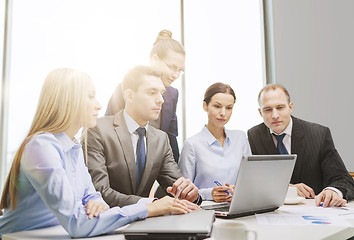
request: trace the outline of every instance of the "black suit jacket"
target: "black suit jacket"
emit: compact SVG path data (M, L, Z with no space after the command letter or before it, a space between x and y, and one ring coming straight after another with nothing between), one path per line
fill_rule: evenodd
M348 200L354 199L354 182L352 178L349 174L342 160L335 147L329 128L313 123L307 122L292 116L293 124L291 140L291 154L297 154L297 159L291 180L291 184L304 183L312 188L317 195L326 187L334 187L338 189L343 193L343 197ZM247 131L252 154L256 155L269 154L279 154L268 128L263 122Z
M173 153L175 161L178 162L179 158L179 149L177 140L178 132L178 126L177 121L176 110L178 98L178 90L172 87L166 87L166 90L163 96L164 99L164 103L162 104L161 115L161 124L160 129L168 134L169 139L170 143Z

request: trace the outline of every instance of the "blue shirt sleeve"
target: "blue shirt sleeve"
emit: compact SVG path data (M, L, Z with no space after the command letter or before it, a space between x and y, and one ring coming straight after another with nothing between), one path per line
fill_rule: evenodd
M193 147L191 145L188 141L185 141L181 154L178 165L183 176L184 177L191 180L193 183L195 179L196 163L196 159Z
M50 210L58 219L60 223L69 234L73 237L83 237L92 236L112 231L135 220L147 217L147 209L145 205L141 204L135 204L121 208L117 207L112 208L102 213L97 217L89 219L86 213L85 204L90 200L96 200L104 202L100 194L95 191L89 174L83 162L81 147L78 147L75 157L71 159L63 149L59 142L51 135L45 135L30 141L26 146L21 161L21 168L43 201ZM76 176L77 182L72 182L72 176Z
M189 179L193 182L195 182L196 171L197 171L196 167L196 163L197 159L196 158L194 149L191 143L187 140L184 144L181 154L180 158L179 163L178 162L182 174L185 178ZM212 196L211 191L212 193L213 188L199 188L199 194L202 198L204 200L213 200Z

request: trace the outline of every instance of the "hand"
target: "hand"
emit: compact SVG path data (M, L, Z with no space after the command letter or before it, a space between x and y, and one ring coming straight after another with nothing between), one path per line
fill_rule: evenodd
M197 205L186 200L180 200L172 198L168 196L166 196L161 199L155 201L150 204L147 204L148 212L148 217L158 216L168 214L183 214L191 212L193 210L200 210L201 208Z
M198 210L202 210L202 208L196 204L193 203L187 200L183 199L184 200L179 200L186 206L187 206L188 209L193 211Z
M227 183L226 185L214 187L211 193L214 201L217 202L222 202L231 201L235 186L234 185L230 185ZM228 191L231 195L225 192Z
M235 185L230 184L232 185L228 184L230 183L226 183L225 186L229 187L229 188L228 192L233 196L235 188Z
M345 199L341 198L339 194L336 192L330 189L324 189L316 198L315 200L316 206L319 206L322 201L323 203L322 205L324 208L329 207L341 207L345 206L347 202Z
M298 183L300 184L295 184L291 185L289 185L297 188L297 192L298 196L308 198L314 198L315 196L314 190L310 187L306 185L303 183Z
M105 211L109 209L108 205L107 205L102 202L93 200L89 200L85 206L86 208L86 212L88 216L89 219L99 216L100 213Z
M188 179L183 178L185 177L181 177L175 181L172 186L173 187L167 187L166 191L174 196L176 196L177 193L179 188L182 189L182 190L179 197L181 199L185 199L191 202L194 202L198 197L198 188Z

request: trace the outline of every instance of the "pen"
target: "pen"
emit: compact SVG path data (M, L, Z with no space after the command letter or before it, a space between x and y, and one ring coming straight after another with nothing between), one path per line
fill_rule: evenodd
M348 211L350 210L350 209L343 207L338 207L337 209ZM323 202L321 202L319 206L319 207L323 207ZM354 214L354 212L349 213L352 214ZM347 215L345 214L339 214L342 215Z
M216 180L213 182L218 186L222 186L222 184ZM228 195L232 196L231 192L230 194L226 189L225 191Z

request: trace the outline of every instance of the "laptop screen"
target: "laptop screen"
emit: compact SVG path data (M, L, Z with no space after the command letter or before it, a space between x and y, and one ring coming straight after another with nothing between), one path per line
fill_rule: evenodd
M231 204L229 212L231 214L246 212L258 211L270 209L275 209L282 205L283 205L296 160L297 155L254 155L252 156L245 156L241 161L233 198Z
M251 156L245 156L242 158L235 186L235 189L231 203L229 206L217 206L220 204L206 206L202 208L206 209L214 209L219 217L231 218L272 211L283 205L296 160L297 155L253 155ZM228 210L221 210L225 208Z

